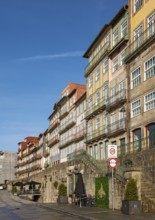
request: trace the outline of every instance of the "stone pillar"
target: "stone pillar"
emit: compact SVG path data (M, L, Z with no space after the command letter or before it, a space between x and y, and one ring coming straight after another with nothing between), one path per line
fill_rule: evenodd
M132 178L136 180L137 181L138 193L138 197L140 201L141 199L141 176L142 168L140 167L128 167L130 168L126 168L125 171L125 178L127 179Z

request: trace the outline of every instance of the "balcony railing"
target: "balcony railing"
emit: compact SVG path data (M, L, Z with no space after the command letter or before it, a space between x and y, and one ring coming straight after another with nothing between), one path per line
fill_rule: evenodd
M122 132L125 132L126 130L126 126L127 128L126 123L126 118L123 118L113 123L108 126L108 135L107 133L108 137L114 136L112 135L116 135Z
M57 127L60 123L60 119L58 118L52 122L49 127L48 130L50 132L56 128L56 125Z
M126 50L126 55L125 62L128 62L133 56L134 58L136 54L140 52L141 49L145 49L145 45L146 47L152 40L152 43L155 39L155 23L153 23L150 27L145 30L135 41L133 41Z
M88 64L85 69L85 76L87 76L95 67L100 61L105 55L106 57L106 53L109 52L110 48L110 42L108 45L108 43L104 45L96 55Z
M155 149L155 138L145 137L147 138L143 138L127 144L121 145L123 146L118 146L117 150L118 152L118 156L122 156L124 155L131 154L142 151L153 149Z
M117 107L121 105L125 102L127 97L126 96L126 89L124 89L119 91L115 94L115 95L108 98L106 104L107 102L107 110L114 109L112 108Z
M59 135L55 135L54 137L50 139L48 143L48 147L51 147L58 142L59 142L60 139Z
M91 108L90 106L86 112L86 119L89 119L92 115L96 115L98 112L99 111L103 111L106 107L105 99L103 98L101 99L100 99L99 103L96 103L91 106Z
M106 137L108 131L107 127L103 126L101 127L100 128L95 130L91 132L88 132L86 137L86 141L87 143L93 141L97 139Z
M71 118L64 123L60 126L60 133L62 133L66 131L66 130L70 128L74 125L75 125L76 121L76 119L77 118L73 117Z

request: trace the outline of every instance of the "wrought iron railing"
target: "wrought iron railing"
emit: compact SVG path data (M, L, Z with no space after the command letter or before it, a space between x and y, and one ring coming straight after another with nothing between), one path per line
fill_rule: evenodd
M128 59L130 56L131 55L135 52L139 50L138 49L150 40L152 39L153 40L155 36L155 22L153 23L151 23L153 24L149 26L138 38L132 42L126 50L126 56L125 60L129 60Z
M108 108L112 108L114 105L118 105L126 100L126 89L123 89L117 92L116 93L116 94L108 98L106 102L107 106L107 110Z
M108 131L108 128L104 126L101 126L100 128L93 130L95 131L89 132L87 133L86 138L86 142L91 141L91 140L102 136L106 136Z
M102 109L104 110L106 106L105 99L103 98L99 100L101 101L99 102L94 104L90 107L88 109L86 113L86 118L88 118L91 114L96 112L97 110Z

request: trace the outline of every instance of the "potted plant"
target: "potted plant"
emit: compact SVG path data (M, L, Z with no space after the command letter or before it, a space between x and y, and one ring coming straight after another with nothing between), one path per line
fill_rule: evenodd
M68 203L67 191L67 187L63 184L65 183L61 183L58 187L58 203Z
M125 214L139 214L141 211L141 202L142 201L138 200L138 192L137 183L135 179L131 178L128 179L130 180L128 180L125 192L124 200L122 202L122 212Z

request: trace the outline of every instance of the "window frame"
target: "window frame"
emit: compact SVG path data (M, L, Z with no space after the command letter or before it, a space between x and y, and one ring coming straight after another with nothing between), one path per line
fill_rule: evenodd
M138 99L134 100L131 104L131 118L135 117L141 114L141 99ZM140 102L138 103L140 104L135 107L133 105L135 104L136 106L136 102Z
M141 84L141 67L140 66L138 67L131 72L131 89L135 88L136 87ZM139 74L135 77L133 77L133 74L137 72L135 71L138 71L139 69ZM138 81L139 78L139 83Z

